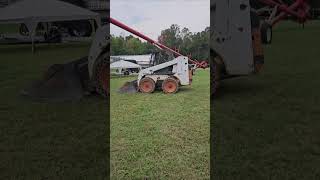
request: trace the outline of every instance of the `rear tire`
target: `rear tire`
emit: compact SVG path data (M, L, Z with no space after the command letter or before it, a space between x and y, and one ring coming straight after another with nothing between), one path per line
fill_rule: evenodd
M179 88L179 84L177 80L174 78L170 77L166 79L165 79L162 84L162 89L164 93L168 94L172 94L177 92Z
M93 73L94 81L94 91L95 91L99 94L104 97L108 97L109 93L109 82L110 76L109 59L109 53L104 53L97 59L94 65Z
M145 93L150 93L154 92L155 88L155 83L153 79L148 77L144 77L146 78L142 78L139 83L139 88L140 92Z
M218 89L220 84L220 70L219 66L215 61L214 59L213 61L212 68L210 72L211 74L211 88L212 92L211 93L214 98L217 94Z

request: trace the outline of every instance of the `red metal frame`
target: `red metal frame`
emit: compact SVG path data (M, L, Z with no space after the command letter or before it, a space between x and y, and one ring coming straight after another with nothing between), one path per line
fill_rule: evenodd
M111 23L133 34L145 40L159 48L163 50L169 51L169 52L173 53L176 57L181 56L185 56L183 55L177 51L170 48L156 41L141 33L126 25L117 20L114 19L110 17L109 19ZM188 56L189 61L193 64L196 64L197 68L207 68L208 64L206 61L202 61L200 62L196 60L194 60L189 57Z
M309 17L309 13L310 7L308 3L308 0L297 0L293 3L290 5L288 5L282 2L282 0L258 0L262 3L269 7L273 7L276 12L274 12L275 17L270 17L269 19L269 23L274 26L276 24L280 21L287 17L289 15L297 19L298 22L302 24L306 22Z

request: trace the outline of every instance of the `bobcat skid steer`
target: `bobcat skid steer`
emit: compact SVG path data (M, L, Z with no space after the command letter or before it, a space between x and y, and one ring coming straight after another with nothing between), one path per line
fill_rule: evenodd
M250 4L250 0L230 1L212 0L210 9L211 13L211 28L210 47L211 79L211 92L213 96L215 96L221 80L228 78L247 75L257 73L260 71L264 63L264 57L262 43L262 37L267 35L265 34L261 34L267 31L261 31L261 22L257 14L251 10Z

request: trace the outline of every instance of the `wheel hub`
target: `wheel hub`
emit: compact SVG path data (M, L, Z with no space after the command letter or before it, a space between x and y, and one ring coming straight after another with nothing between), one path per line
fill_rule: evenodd
M152 93L155 89L155 82L150 78L144 78L140 81L139 86L139 88L141 92L146 93Z
M170 78L166 79L163 83L162 88L165 93L174 93L176 92L178 88L178 84L176 80L172 78Z

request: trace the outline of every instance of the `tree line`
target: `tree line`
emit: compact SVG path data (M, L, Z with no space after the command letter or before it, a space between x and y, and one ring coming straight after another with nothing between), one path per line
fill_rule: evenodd
M158 38L158 42L159 42L171 48L178 50L182 54L188 56L190 55L193 59L202 60L209 60L209 48L210 28L208 27L204 30L200 32L193 33L187 28L180 28L178 25L174 24L167 29L163 30ZM131 35L127 36L117 36L111 35L111 55L136 55L147 54L152 53L159 50L148 42L142 41L138 38Z

